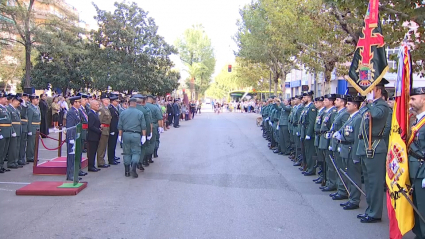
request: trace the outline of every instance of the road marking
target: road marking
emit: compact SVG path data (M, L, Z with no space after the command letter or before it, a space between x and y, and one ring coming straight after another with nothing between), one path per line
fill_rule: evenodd
M0 188L0 191L8 191L13 192L17 190L4 189Z
M8 184L23 185L28 185L31 183L19 182L0 182L0 184Z

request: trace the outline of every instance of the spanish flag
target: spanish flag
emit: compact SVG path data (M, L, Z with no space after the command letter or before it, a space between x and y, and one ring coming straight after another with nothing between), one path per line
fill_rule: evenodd
M387 194L387 208L389 220L390 239L400 239L414 227L414 215L413 208L401 193L397 193L399 186L407 191L410 184L408 164L407 145L407 133L409 129L409 102L411 83L411 60L410 53L407 46L402 46L399 51L398 74L395 89L395 101L392 118L391 132L389 140L389 144L386 163L386 183L388 187Z

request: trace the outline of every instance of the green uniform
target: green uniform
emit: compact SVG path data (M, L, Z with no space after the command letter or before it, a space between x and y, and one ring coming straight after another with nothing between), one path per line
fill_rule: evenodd
M346 171L348 175L357 185L361 187L361 166L360 157L356 155L355 151L358 146L359 140L358 136L360 131L360 126L362 118L361 113L357 112L351 115L343 127L338 131L341 134L340 139L341 137L339 148L340 156L342 159L342 169ZM349 202L355 205L359 205L360 201L361 194L359 190L347 179L343 175L343 179L347 186L349 190Z
M367 198L366 199L368 206L365 212L369 217L378 218L382 217L384 191L384 185L386 170L386 165L387 146L383 138L383 134L389 111L388 103L381 99L377 99L372 103L368 104L360 126L359 145L356 154L361 157L363 175ZM367 151L369 140L369 116L372 117L372 148L375 154L367 156Z
M3 170L4 165L4 161L9 148L10 141L13 132L12 121L10 113L5 106L4 106L0 104L0 156L0 170Z
M319 150L321 150L325 158L326 166L324 170L325 170L326 178L326 185L328 188L335 189L336 185L335 181L331 181L330 179L334 179L336 177L333 175L329 175L333 172L335 173L333 166L329 157L331 155L332 151L329 150L331 136L329 132L336 115L337 111L335 107L331 107L331 108L325 110L325 112L323 116L323 119L320 130L321 134L319 142Z
M149 148L147 151L148 155L150 155L154 153L155 146L159 132L158 131L158 121L162 120L163 119L161 110L155 105L150 103L146 103L146 107L149 108L152 114L152 126L153 124L152 131L152 137L150 140Z
M21 122L22 130L20 140L19 159L19 163L23 165L26 161L26 155L28 136L28 119L27 115L29 102L24 102L26 103L21 103L21 105L17 108L20 110Z
M288 155L290 154L290 143L289 128L288 130L289 123L288 121L291 110L291 106L289 105L285 105L281 102L281 110L279 118L279 144L280 150L283 154Z
M40 106L32 105L34 104L29 104L27 113L28 121L27 129L28 133L27 147L26 156L28 162L34 162L34 152L35 148L36 132L40 130L41 114L39 107Z
M105 157L110 131L110 125L112 117L112 116L108 108L101 104L101 105L98 112L100 122L102 127L101 130L101 136L97 150L97 162L98 166L105 165Z
M424 164L425 140L425 128L423 125L418 131L415 135L415 137L409 148L409 152L414 152L409 154L409 171L410 181L413 188L413 203L418 209L421 215L425 215L425 176L425 168ZM419 217L415 211L415 223L414 228L411 230L416 234L417 238L425 238L425 223ZM418 123L420 120L418 118Z
M301 127L300 137L303 141L304 145L304 152L305 156L304 160L306 164L306 173L311 174L315 174L315 162L313 159L314 153L315 155L314 142L315 137L314 130L315 121L317 114L317 110L313 103L311 102L305 106L303 112L301 116L301 122L300 129Z
M301 128L301 124L300 118L301 120L301 114L304 109L304 105L302 103L298 105L298 106L294 116L294 136L296 148L296 157L301 157L302 160L303 155L304 157L302 150L303 152L302 143L300 138Z
M146 122L143 113L139 110L134 107L129 107L127 110L123 111L119 118L118 125L118 129L123 131L122 135L123 153L124 165L137 164L139 163L141 152L141 134L142 130L146 130Z
M294 127L293 122L294 124L293 118L296 110L296 106L293 107L292 106L288 117L288 126L289 136L291 151L292 154L294 152L292 151L295 143L294 136Z
M385 128L383 134L384 140L387 145L388 147L389 145L389 137L391 129L392 119L393 109L391 108L389 108L389 111L385 126Z
M350 116L345 107L344 109L339 110L332 125L330 132L332 135L336 132L340 130L343 125L345 124L349 117ZM337 170L339 170L339 168L345 168L345 166L342 161L342 159L338 150L339 146L339 140L333 137L331 140L331 144L332 150L334 156L334 160L336 165ZM333 166L332 164L331 167L335 171L330 175L334 177L335 178L330 180L335 180L337 187L337 193L342 196L347 196L347 192L345 188Z
M19 150L21 131L22 131L21 120L20 111L12 106L13 105L9 105L8 104L7 109L9 112L11 117L13 130L12 135L10 139L8 154L8 164L7 162L8 167L10 166L17 165L19 160Z
M144 116L145 120L146 128L146 136L149 137L151 133L152 118L152 114L149 108L146 106L139 104L137 104L136 108L142 112ZM147 140L141 147L141 155L139 163L143 163L144 158L145 160L145 155L147 155L151 143L150 140Z

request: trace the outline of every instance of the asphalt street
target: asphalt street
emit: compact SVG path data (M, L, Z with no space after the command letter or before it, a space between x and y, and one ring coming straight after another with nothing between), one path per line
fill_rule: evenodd
M331 239L388 238L388 221L385 211L382 223L368 224L361 224L355 215L364 212L366 200L362 199L361 209L345 212L339 205L340 201L334 201L325 193L320 191L317 185L312 182L313 177L304 177L287 157L277 155L267 148L267 141L263 139L260 128L255 125L257 114L225 113L220 114L202 113L193 120L181 123L181 127L177 129L173 128L162 134L159 156L137 179L124 177L124 168L122 164L105 169L97 173L91 173L83 179L88 182L88 187L76 196L63 197L23 196L15 196L15 190L32 181L63 181L65 176L33 176L30 164L24 168L0 175L0 238L203 238L288 238L301 239L326 238ZM44 160L54 157L56 152L41 150L40 157ZM48 144L54 147L54 142L47 140ZM122 150L117 147L118 156ZM406 238L413 238L410 233Z

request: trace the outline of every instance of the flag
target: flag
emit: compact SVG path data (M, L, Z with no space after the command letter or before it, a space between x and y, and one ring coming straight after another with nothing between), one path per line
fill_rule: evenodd
M357 45L351 65L348 74L345 78L361 95L366 96L381 80L388 70L387 58L384 46L385 44L378 13L379 0L370 0L368 10L365 16L364 24Z
M410 53L407 46L402 46L399 51L398 73L395 88L395 101L393 111L390 137L386 163L386 183L388 187L387 193L387 208L389 221L390 239L401 239L403 235L410 231L414 225L414 213L412 207L403 195L395 193L399 190L398 185L409 191L406 185L410 185L407 150L408 152L407 138L407 134L409 127L409 102L411 83L411 62Z

